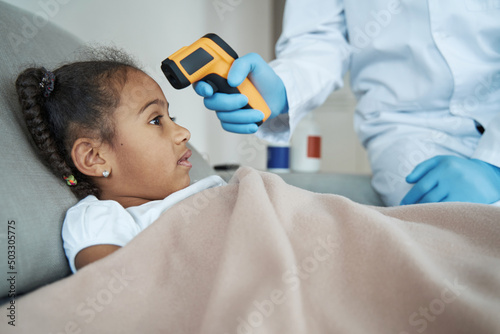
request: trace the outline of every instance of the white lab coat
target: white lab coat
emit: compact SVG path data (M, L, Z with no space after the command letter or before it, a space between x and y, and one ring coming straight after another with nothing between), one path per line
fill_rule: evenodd
M355 129L359 138L368 151L373 173L373 185L388 205L396 205L411 187L403 180L417 164L435 155L448 154L479 159L500 167L500 2L490 0L288 0L285 8L283 32L276 46L277 58L270 64L285 83L290 112L263 124L256 135L271 141L287 141L297 124L304 115L324 102L331 93L342 86L344 74L350 70L351 88L358 101L355 116ZM487 130L482 137L476 129L475 120Z

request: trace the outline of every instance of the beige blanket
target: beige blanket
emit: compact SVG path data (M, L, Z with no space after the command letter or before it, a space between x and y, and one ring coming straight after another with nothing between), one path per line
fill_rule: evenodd
M216 334L257 333L500 333L500 208L469 204L440 204L385 208L366 207L336 195L315 194L285 184L278 176L244 168L239 170L228 186L204 191L176 205L125 247L104 259L86 267L73 276L40 289L16 301L17 311L16 328L9 326L5 317L0 326L0 333L212 333Z

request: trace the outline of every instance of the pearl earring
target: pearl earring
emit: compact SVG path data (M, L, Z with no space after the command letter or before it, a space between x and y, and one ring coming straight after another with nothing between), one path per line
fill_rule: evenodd
M104 170L102 174L104 178L107 178L110 174L110 172L106 170Z

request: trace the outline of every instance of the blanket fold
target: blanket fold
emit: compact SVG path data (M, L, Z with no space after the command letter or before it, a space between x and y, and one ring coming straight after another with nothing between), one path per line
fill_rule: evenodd
M278 176L241 167L227 186L205 190L175 205L127 245L109 256L82 269L74 275L33 292L16 300L17 315L15 330L4 321L0 326L0 332L31 333L208 333L221 334L246 333L500 333L500 208L483 205L457 203L417 205L387 208L365 206L336 195L312 193L286 184Z

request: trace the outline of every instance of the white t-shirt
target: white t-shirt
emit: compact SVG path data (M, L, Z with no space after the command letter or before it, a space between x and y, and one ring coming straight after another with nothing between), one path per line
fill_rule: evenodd
M159 217L165 211L177 203L203 190L227 184L220 176L213 175L199 181L160 200L151 201L139 206L124 208L117 202L112 200L100 200L92 195L87 196L67 211L62 230L62 236L66 255L73 273L76 272L74 261L79 251L90 246L102 244L110 244L120 246L124 246Z

